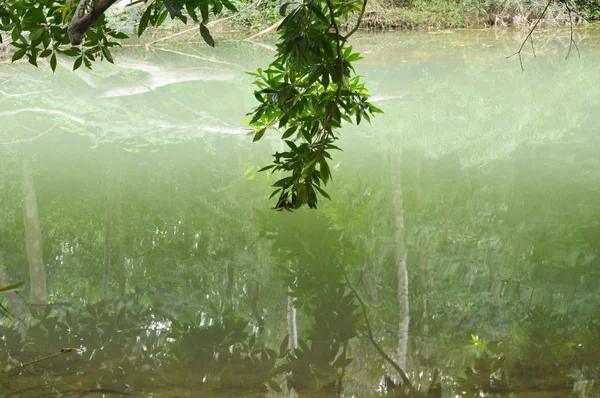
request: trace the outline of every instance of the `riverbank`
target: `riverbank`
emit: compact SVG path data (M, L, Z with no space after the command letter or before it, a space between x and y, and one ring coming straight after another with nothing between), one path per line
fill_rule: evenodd
M503 27L519 27L530 26L543 14L542 25L556 25L596 21L600 19L600 0L586 0L577 2L577 9L569 9L562 1L555 1L549 4L546 0L523 1L518 0L369 0L362 24L363 28L383 30L394 29L439 29L462 28ZM257 30L263 29L280 19L279 8L282 1L241 0L237 4L242 11L228 22L228 27L238 29L243 28Z
M561 1L534 0L530 1L518 0L369 0L360 28L372 31L407 30L433 30L462 28L511 27L530 28L541 18L539 25L549 27L600 21L600 0L580 0L576 2L577 8L570 8ZM273 30L281 19L280 6L286 0L232 0L238 10L236 13L226 13L219 19L211 21L208 25L212 33L237 39L260 36ZM141 5L117 7L118 5L106 11L106 18L110 25L131 37L136 37L136 29L144 9ZM159 29L148 29L141 42L152 43L183 35L189 31L191 35L198 34L196 27L182 24L179 20L172 21L168 18ZM11 56L12 52L6 45L10 40L4 40L4 45L0 44L0 60L4 61ZM357 15L346 23L347 26L355 26Z

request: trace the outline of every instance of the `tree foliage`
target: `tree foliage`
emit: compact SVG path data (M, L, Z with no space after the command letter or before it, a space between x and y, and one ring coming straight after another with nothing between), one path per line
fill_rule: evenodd
M340 0L304 0L297 2L285 2L280 9L280 14L285 17L279 27L279 39L275 59L266 70L260 69L255 73L256 98L260 103L252 112L251 127L255 129L254 141L258 140L271 128L280 130L289 150L274 154L274 163L261 170L282 171L285 175L275 183L272 196L278 195L276 209L296 209L306 205L316 209L320 195L329 198L323 187L332 178L328 162L331 158L330 151L340 149L333 144L337 139L336 129L341 127L343 121L359 123L380 110L368 102L368 92L359 77L355 75L352 63L362 58L348 44L348 39L358 28L368 1L347 2ZM12 56L13 61L26 57L31 64L37 66L38 59L50 57L50 67L55 71L58 53L74 57L73 70L83 65L90 68L96 59L104 59L113 63L111 49L129 36L109 23L103 13L118 0L40 1L20 0L5 1L0 10L0 32L9 33L11 45L17 49ZM214 46L215 42L206 25L211 14L218 15L225 9L235 13L236 7L228 0L139 0L131 4L142 5L143 9L137 28L137 35L141 36L149 26L158 27L169 17L186 22L190 19L199 26L200 33L207 45ZM352 13L359 13L358 22L343 36L340 26Z

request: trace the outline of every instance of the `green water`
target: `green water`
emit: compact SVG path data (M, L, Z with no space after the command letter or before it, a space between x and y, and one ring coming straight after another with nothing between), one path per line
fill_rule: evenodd
M384 378L399 382L399 375L371 343L362 308L344 276L363 300L374 342L391 358L402 363L413 386L410 396L424 396L436 373L443 396L596 397L600 375L600 160L599 154L600 40L595 29L575 32L581 58L574 48L567 60L569 31L554 31L535 38L537 58L525 47L522 72L517 58L505 59L519 47L523 34L511 31L483 31L363 35L352 44L366 57L356 65L372 92L375 103L385 111L369 125L343 127L340 145L345 151L335 155L329 200L318 211L273 212L268 198L275 176L257 172L282 145L274 133L255 144L246 134L245 115L255 104L248 71L267 64L274 53L251 43L222 43L214 50L189 42L162 50L128 46L116 56L117 67L102 63L73 75L63 64L55 74L23 64L0 65L0 284L29 279L23 188L24 175L31 172L38 208L48 305L22 305L30 300L30 282L18 296L5 294L0 302L23 323L5 315L0 320L0 397L109 396L178 397L215 396L289 396L290 385L299 396L400 396ZM405 254L409 296L398 295L399 259ZM410 321L408 333L399 332L402 310L408 302ZM288 334L296 328L298 341L294 356L289 353ZM407 355L398 356L398 341L408 338ZM293 312L287 292L290 287L297 307ZM56 355L65 347L80 350ZM402 213L404 233L397 226Z

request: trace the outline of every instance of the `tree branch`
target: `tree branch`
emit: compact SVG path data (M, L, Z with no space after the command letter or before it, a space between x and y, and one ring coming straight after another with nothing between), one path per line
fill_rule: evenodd
M358 20L356 24L352 30L345 36L344 37L344 41L348 41L346 40L357 31L361 24L362 20L367 4L368 0L363 0L363 3L361 11L359 15Z
M347 273L344 272L344 276L347 284L350 289L354 295L360 303L368 334L367 335L368 339L382 357L397 371L401 378L404 386L411 387L410 381L407 376L403 369L390 357L385 352L379 345L375 340L372 331L368 317L367 313L366 306L362 298L352 285L348 277Z
M568 58L571 52L573 46L576 48L578 55L579 58L580 56L579 48L573 38L574 24L572 16L572 10L569 5L567 1L563 0L563 4L564 4L567 10L569 18L570 24L570 38L569 49L568 51L565 59L569 59Z
M527 41L527 40L531 40L532 45L533 47L533 43L532 34L536 29L538 25L545 16L553 0L548 0L544 9L535 23L528 33L521 45L518 51L514 53L507 57L507 59L512 57L518 55L519 60L522 71L524 71L521 54L524 47ZM535 51L534 54L535 57Z
M84 35L94 22L95 22L103 15L105 11L119 0L99 0L87 14L86 11L92 0L80 0L68 28L67 32L72 45L77 45L81 44Z

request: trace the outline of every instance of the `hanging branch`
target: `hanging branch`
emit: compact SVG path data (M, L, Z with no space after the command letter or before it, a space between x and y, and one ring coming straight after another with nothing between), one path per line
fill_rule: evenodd
M574 27L572 15L572 10L568 4L568 0L563 0L563 2L567 10L569 18L570 24L570 38L569 49L565 58L565 61L569 56L571 52L573 46L576 48L578 55L580 58L580 54L579 49L573 37L574 29Z
M548 0L542 12L532 27L516 52L506 57L507 59L517 55L519 59L521 70L524 71L522 59L522 50L529 39L532 49L533 56L536 57L536 55L533 40L533 34L541 21L543 20L547 13L550 6L554 0ZM579 58L580 54L578 46L574 39L574 31L573 10L568 3L569 0L559 0L565 7L568 13L570 29L570 37L569 48L565 58L567 60L574 46L577 51Z
M553 0L548 0L545 7L533 26L529 31L527 35L523 41L518 51L514 53L507 57L507 59L512 57L518 54L519 62L523 73L524 69L522 61L522 56L521 54L524 47L528 40L531 40L531 44L533 49L533 43L532 34L536 29L538 25L545 16ZM534 58L536 56L534 49L533 51Z
M357 22L353 29L345 36L344 37L344 41L347 41L350 36L351 36L357 31L361 24L362 20L367 4L368 0L364 0L363 3Z

